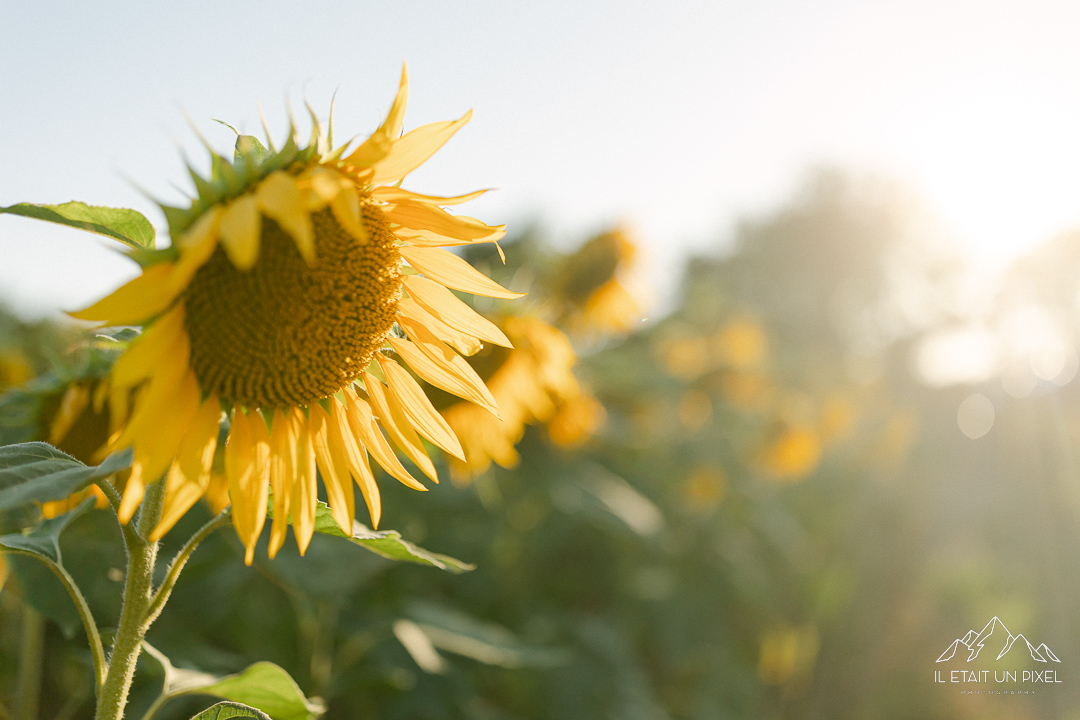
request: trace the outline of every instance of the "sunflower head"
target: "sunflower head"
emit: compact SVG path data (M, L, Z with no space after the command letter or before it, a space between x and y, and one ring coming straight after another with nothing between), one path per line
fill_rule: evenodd
M164 533L209 486L219 424L229 420L223 464L237 530L251 554L264 520L271 486L275 504L270 553L280 547L290 513L301 549L306 547L314 523L316 468L337 523L347 530L353 525L353 479L359 485L375 526L382 507L367 457L372 456L392 475L415 489L425 489L401 463L383 432L421 472L438 481L420 436L459 458L463 449L450 427L434 409L412 374L497 414L494 397L457 351L473 353L484 341L509 346L507 336L455 296L450 289L501 298L517 297L444 248L500 240L506 230L443 209L479 196L435 197L400 189L401 180L445 143L469 118L427 125L401 135L408 83L405 73L386 121L360 146L333 149L332 134L316 121L306 145L291 131L281 150L240 135L232 161L214 153L210 178L191 172L197 194L188 208L163 207L173 240L169 249L142 254L143 274L75 317L114 324L141 324L147 329L116 364L111 380L110 409L127 420L108 442L107 450L134 447L134 465L121 508L121 519L131 517L146 484L167 473L166 508L156 535Z
M122 346L108 337L99 337L76 346L55 364L52 370L0 395L0 442L5 444L22 442L45 441L84 463L91 463L96 450L110 437L110 418L106 401L109 389L108 374ZM74 507L89 495L97 496L99 507L104 507L108 500L95 485L64 500L42 503L42 514L51 518Z
M577 359L570 341L562 331L534 314L503 317L499 323L514 344L514 349L487 348L470 361L490 389L497 403L502 418L491 417L469 403L457 402L446 409L443 414L462 442L465 460L450 460L455 482L466 484L475 476L485 472L493 461L504 468L514 468L521 459L515 447L524 435L527 424L547 423L548 437L557 446L568 449L579 445L595 432L604 421L604 409L578 381L572 371Z
M561 262L548 284L553 294L564 302L563 316L572 330L583 334L628 332L640 320L642 309L640 303L627 288L627 277L631 272L637 252L637 247L628 229L617 227L594 236Z

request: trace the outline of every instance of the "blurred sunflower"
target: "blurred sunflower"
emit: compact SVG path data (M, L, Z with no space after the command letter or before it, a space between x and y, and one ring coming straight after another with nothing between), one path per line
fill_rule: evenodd
M109 339L98 338L74 349L50 371L10 389L0 395L0 444L36 441L45 441L84 463L92 463L96 451L109 439L110 421L106 399L108 392L108 372L121 346ZM44 516L50 518L72 509L88 496L96 496L99 508L108 504L105 495L94 485L63 500L44 502L41 509Z
M626 286L626 278L637 254L637 248L626 228L615 228L591 238L559 264L549 283L553 296L560 298L565 304L561 314L568 327L575 333L621 333L629 331L640 320L642 309L638 301Z
M472 362L490 390L499 408L501 419L484 412L474 404L459 402L449 407L442 413L463 444L465 458L449 461L455 478L462 483L488 469L492 461L507 469L516 466L521 459L515 447L523 436L527 425L536 422L548 423L549 436L556 445L566 447L576 445L592 434L604 420L603 406L585 392L573 374L576 356L569 340L560 330L534 315L505 317L500 324L513 343L513 349L489 348L475 357Z
M0 391L10 387L18 385L32 378L34 373L32 365L22 352L15 348L0 348Z
M425 489L401 464L380 428L426 476L438 480L419 435L458 458L465 458L460 443L408 370L381 351L391 348L419 376L496 414L496 401L473 370L448 344L466 353L484 341L511 347L506 335L452 294L451 289L498 298L519 298L443 248L499 240L506 231L441 209L479 196L483 191L446 199L401 190L400 181L437 151L470 117L426 125L401 136L409 80L404 70L398 94L382 127L350 153L332 147L332 128L324 134L317 121L307 147L300 147L292 131L283 149L264 149L254 138L240 135L233 163L215 155L209 180L192 173L198 195L189 209L164 207L173 241L171 250L149 256L140 276L74 317L116 325L149 325L114 366L108 403L116 417L127 418L103 451L133 447L134 462L120 509L121 521L129 521L147 485L167 473L164 512L152 538L161 537L208 488L222 413L230 422L223 460L235 526L250 565L273 489L274 509L269 552L272 558L283 543L289 517L302 553L314 529L317 467L336 523L349 530L354 518L353 478L360 488L375 527L381 515L380 496L367 458L369 452L388 473L415 490Z

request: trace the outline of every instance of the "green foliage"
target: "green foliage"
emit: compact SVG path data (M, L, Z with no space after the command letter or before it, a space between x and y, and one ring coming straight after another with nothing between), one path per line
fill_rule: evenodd
M936 692L929 676L942 645L992 614L1018 618L1008 626L1047 641L1066 663L1077 662L1078 634L1064 598L1080 583L1073 559L1080 550L1080 518L1072 485L1071 441L1080 435L1076 382L1062 387L1043 379L1022 399L1006 394L995 381L979 386L1000 411L993 433L975 443L956 430L956 407L974 387L929 388L912 375L910 361L921 339L955 320L945 311L935 322L903 314L943 303L938 259L907 247L901 212L860 184L825 173L787 207L738 227L727 251L693 259L680 286L684 295L668 315L632 334L579 347L581 377L606 407L607 426L578 448L554 447L542 423L533 424L517 446L521 463L420 495L380 475L386 531L337 528L325 504L318 505L317 530L304 558L290 541L273 560L266 558L267 528L252 567L242 566L243 549L231 532L211 536L194 554L149 639L172 659L161 661L168 678L136 676L135 718L165 692L156 720L182 720L199 710L197 691L258 707L270 717L307 718L319 711L313 698L325 700L326 717L392 720L709 720L728 717L805 720L875 717L928 720L981 717L986 706ZM104 626L118 616L117 585L101 568L119 568L124 553L109 511L83 513L4 540L65 561ZM11 606L25 598L63 629L78 627L62 587L38 564L13 563L13 579L0 600L0 693L8 691L17 661ZM1080 267L1078 236L1065 237L1010 282L1012 297L1050 307L1058 318L1072 318ZM558 276L564 258L534 237L508 244L505 268L490 247L468 249L469 259L503 279ZM85 646L49 630L45 699L78 695L57 668L85 660ZM1000 698L1002 717L1058 717L1078 707L1068 687L1025 698ZM792 466L766 462L769 450L794 427L814 439L820 452ZM731 328L754 329L765 339L761 357L739 356L729 346ZM164 540L174 545L210 517L197 504ZM892 283L911 275L914 288L934 288L933 302L899 293ZM513 310L512 304L478 301L481 312ZM14 526L25 525L33 507L22 505ZM1080 331L1068 324L1068 342L1080 347ZM420 546L476 561L474 567ZM62 523L67 528L56 545L50 533ZM256 712L218 704L218 712ZM215 169L224 188L229 170Z
M274 720L314 720L326 710L320 703L309 701L286 671L273 663L258 662L233 675L220 677L196 671L174 667L167 657L145 642L143 647L161 666L164 672L163 688L158 701L159 707L171 699L187 695L206 695L256 708Z
M113 453L98 466L88 466L44 442L28 442L15 445L0 447L0 510L7 510L29 504L63 499L91 484L96 480L103 479L131 466L132 458L130 450Z
M0 547L27 553L53 565L62 566L62 557L59 543L60 535L71 522L89 510L94 504L94 499L88 499L73 510L56 517L44 521L24 533L0 536Z
M194 716L191 720L228 720L234 718L240 720L272 720L266 714L258 710L236 702L221 702Z
M399 532L393 530L381 531L373 531L355 520L351 535L344 532L333 519L329 506L319 500L317 506L315 528L316 532L332 536L346 538L354 544L364 548L384 558L434 567L457 574L474 570L475 566L448 556L428 551L404 540Z
M149 221L140 213L132 209L91 206L81 202L74 201L57 205L48 205L21 203L0 209L0 213L5 213L28 217L84 230L106 236L119 241L135 249L153 249L155 242L155 232Z

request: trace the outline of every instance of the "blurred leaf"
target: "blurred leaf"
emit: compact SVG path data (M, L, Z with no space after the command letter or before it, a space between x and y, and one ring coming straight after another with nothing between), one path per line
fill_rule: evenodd
M111 455L99 466L88 466L44 442L30 442L0 447L0 511L35 502L41 502L64 499L73 493L86 487L98 479L104 478L131 466L132 456L130 449Z
M163 653L144 642L144 648L162 667L165 675L162 694L167 699L187 695L207 695L257 708L274 720L311 720L320 716L326 711L321 703L308 700L292 678L285 670L270 662L256 662L237 674L221 677L197 671L175 667Z
M438 568L457 574L474 570L476 566L445 555L430 552L403 539L398 531L373 531L358 521L354 520L352 536L344 532L333 519L328 505L319 500L316 512L315 531L322 534L349 539L353 543L387 559L414 563ZM272 518L272 510L268 515Z
M17 533L0 536L0 547L31 555L32 557L11 556L9 561L27 600L33 607L59 626L66 637L71 638L78 632L81 626L79 615L64 587L54 573L53 567L63 567L59 541L60 535L72 521L87 513L94 506L94 500L89 498L74 509L54 518L46 520L23 534Z
M256 720L272 720L269 716L254 708L236 702L223 702L214 705L195 716L190 720L226 720L230 718L246 718Z
M0 213L8 213L55 223L100 234L117 240L137 249L152 248L155 242L155 232L151 224L141 213L130 209L89 206L81 202L74 201L58 205L44 205L21 203L0 209Z
M569 653L562 649L544 648L524 643L508 629L494 623L481 620L444 605L416 600L408 605L406 613L436 648L464 656L485 664L509 668L536 667L551 667L565 664L569 658Z
M0 547L26 552L58 566L62 566L62 559L59 543L59 536L70 522L90 509L96 501L92 498L88 498L73 510L56 517L44 521L28 532L24 534L17 533L0 536Z

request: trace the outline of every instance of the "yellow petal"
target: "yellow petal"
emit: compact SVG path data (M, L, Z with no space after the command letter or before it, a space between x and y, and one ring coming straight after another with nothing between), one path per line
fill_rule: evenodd
M475 269L464 260L443 249L405 246L399 248L401 255L416 269L432 280L445 286L474 294L490 297L512 299L521 297L526 293L514 293L504 288Z
M143 456L143 470L146 475L148 484L155 481L168 470L176 456L182 441L191 429L199 408L201 392L194 372L188 370L179 384L172 387L173 392L166 403L155 414L155 422L151 429L132 439L136 454Z
M330 431L331 446L335 449L336 454L344 459L354 480L360 488L371 517L373 528L377 528L381 515L381 498L370 469L365 451L356 441L347 418L345 409L336 398L331 398Z
M455 247L483 243L494 243L502 256L501 247L497 244L506 234L505 226L496 226L494 234L477 239L462 239L441 235L429 229L415 229L400 227L394 229L394 234L400 239L412 246L419 247ZM465 216L455 216L461 219L476 220Z
M478 220L465 216L455 216L435 206L422 204L398 204L385 206L383 211L388 220L403 227L421 231L426 230L438 235L464 241L475 241L491 239L494 235L505 236L505 226L489 226Z
M90 404L90 388L84 384L71 384L64 394L49 426L48 442L53 445L58 445L68 433L74 423Z
M307 419L299 409L293 408L292 419L297 428L298 437L297 450L297 471L290 504L290 511L294 533L301 556L305 554L314 531L317 500L317 478L316 463L311 434Z
M381 128L391 140L396 140L401 134L408 96L409 80L407 67L404 62L398 90L388 115Z
M184 232L176 242L177 247L181 254L203 246L209 242L213 243L218 238L221 216L223 211L221 205L216 205L206 211Z
M199 234L193 237L186 249L181 248L179 259L172 274L169 279L170 289L178 295L185 290L198 270L210 259L218 244L218 228L221 212L221 207L216 207L203 215L190 232ZM208 226L204 228L198 227L202 222Z
M162 312L174 301L179 290L169 281L174 269L174 263L163 262L144 269L140 275L89 307L81 311L69 313L71 317L81 320L92 321L103 321L111 325L131 325L138 324Z
M411 275L404 278L406 289L414 300L430 313L446 324L457 330L506 348L513 348L512 343L496 325L479 314L445 287L436 282L420 276Z
M220 231L222 245L232 264L238 269L244 271L248 270L254 265L258 258L261 229L261 218L255 197L250 192L237 198L228 204L220 221Z
M328 503L334 520L343 531L351 535L353 522L355 515L355 497L349 476L348 463L331 441L330 417L318 403L313 403L309 408L309 419L316 460L323 479L323 485L326 490Z
M245 564L250 565L253 560L254 547L264 524L268 502L268 487L267 468L269 457L269 439L264 420L256 411L248 415L238 408L234 410L232 424L225 450L225 468L233 510L233 521L238 535L245 548Z
M387 338L394 349L419 376L433 385L460 397L471 401L499 417L496 403L490 392L479 377L464 359L428 332L424 335L422 328L403 318L401 322L412 325L412 332L406 328L406 333L417 342L391 337Z
M374 163L374 171L369 182L374 185L392 184L414 170L434 154L459 129L471 119L472 112L470 111L458 120L433 123L422 126L394 141L388 155Z
M253 411L249 414L250 425L255 442L256 458L254 479L255 485L254 489L256 530L252 539L246 547L245 563L251 565L248 556L253 556L254 547L265 523L269 497L269 485L270 443L269 432L265 421L260 412Z
M397 403L391 404L388 400L386 389L378 379L365 372L363 378L373 409L381 425L401 451L423 472L437 484L438 478L433 463L427 455L420 440L408 419L400 409Z
M221 410L217 396L212 394L203 402L179 448L176 459L169 471L166 481L166 492L161 520L151 534L150 540L155 542L165 535L198 499L203 496L210 482L211 470L219 433Z
M372 189L371 196L377 200L391 203L406 202L420 203L439 206L454 205L465 203L478 197L488 192L487 188L463 195L451 197L443 197L419 194L393 186L380 186Z
M107 399L111 386L110 381L106 380L99 383L92 396L92 406L95 413L99 413L103 412L105 401Z
M136 338L116 362L111 372L111 383L114 392L126 391L156 372L158 365L179 339L179 335L185 332L184 327L185 313L183 304L179 304L156 321L140 336Z
M414 479L403 466L386 439L382 434L367 402L359 397L350 385L343 390L346 400L346 411L350 427L367 450L390 475L409 487L421 491L426 491L427 488Z
M108 451L120 450L135 443L136 439L153 434L160 414L170 411L170 404L178 384L188 372L188 358L191 346L187 332L177 332L165 351L159 358L158 364L147 383L139 390L135 405L135 410L119 436L110 440ZM121 392L120 388L113 388L113 398Z
M367 244L369 237L363 224L359 199L354 188L349 187L344 189L331 201L330 206L335 218L341 226L345 228L359 244Z
M273 220L287 233L292 237L299 252L310 266L315 260L315 253L313 224L300 191L293 177L282 171L275 171L265 178L256 189L255 197L258 210Z
M145 492L145 475L142 470L143 466L142 459L136 456L133 461L131 472L126 483L120 505L117 512L119 522L126 525L130 520L142 499Z
M398 314L412 319L422 324L440 339L453 347L460 353L467 356L473 355L483 347L483 343L473 335L467 334L449 326L431 314L417 303L414 298L404 297L399 301ZM406 280L410 277L417 276L406 276Z
M190 429L199 405L200 392L197 379L192 371L187 370L181 381L158 386L165 389L159 393L152 387L147 389L139 411L156 422L152 425L141 426L131 440L134 456L132 468L117 516L123 524L129 521L142 497L145 486L159 480L172 463L182 441Z
M140 389L133 414L118 438L111 442L109 448L110 452L126 447L134 443L137 439L154 434L159 416L170 412L170 404L179 384L189 371L188 365L190 344L187 333L181 332L175 334L165 353L161 356L158 364L148 382ZM114 395L119 390L114 388Z
M285 539L294 484L297 472L297 459L298 427L280 410L274 410L270 439L270 483L273 495L274 510L268 550L269 558L275 557Z
M397 139L400 134L407 102L408 90L408 77L407 68L403 66L401 79L396 97L385 121L375 133L343 161L360 167L369 167L385 157L391 148L393 141Z
M309 212L314 212L325 208L345 187L356 187L351 182L347 180L339 173L322 166L316 166L298 176L298 186L306 196L305 202Z
M387 379L390 391L389 397L391 408L396 400L417 431L440 448L464 461L464 452L454 432L434 407L421 388L407 371L395 362L380 354L375 355Z

